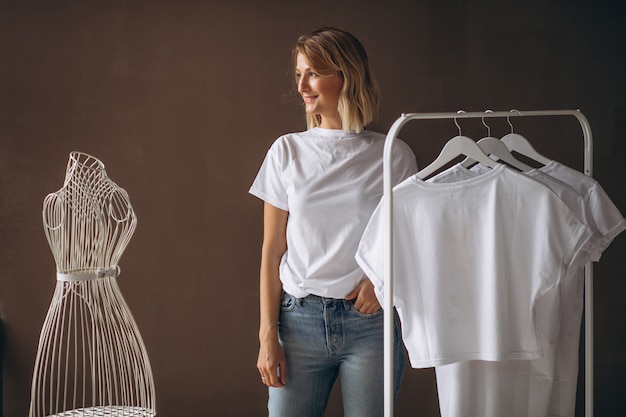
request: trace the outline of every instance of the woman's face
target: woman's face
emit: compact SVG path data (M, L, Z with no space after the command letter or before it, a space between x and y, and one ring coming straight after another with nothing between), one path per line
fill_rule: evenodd
M341 129L342 125L341 118L338 111L338 106L339 98L343 84L343 80L338 73L330 76L321 76L313 71L304 55L299 53L296 58L296 81L298 85L298 91L302 96L305 106L305 111L309 114L315 114L321 117L320 128Z

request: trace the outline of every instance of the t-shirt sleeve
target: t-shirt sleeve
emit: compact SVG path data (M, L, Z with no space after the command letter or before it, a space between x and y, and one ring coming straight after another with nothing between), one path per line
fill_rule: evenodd
M280 142L276 141L269 149L254 181L249 190L249 193L278 208L287 211L289 210L288 197L286 188L283 179L283 174L286 168L286 158L284 154L281 150Z
M398 184L418 171L415 154L409 146L404 141L397 139L393 151L393 177L392 182L394 186Z
M591 212L597 229L597 233L601 236L593 251L591 260L596 262L600 260L602 253L610 244L616 236L626 229L626 220L601 186L596 183L589 193L587 202Z

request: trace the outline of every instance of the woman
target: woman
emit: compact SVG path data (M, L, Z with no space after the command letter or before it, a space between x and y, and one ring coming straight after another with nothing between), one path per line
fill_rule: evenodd
M374 119L379 99L378 88L370 70L367 54L360 42L351 34L335 28L322 28L299 38L293 52L297 89L303 100L309 130L280 136L272 145L249 192L264 201L264 233L260 273L260 346L257 365L263 383L269 387L269 417L322 416L335 380L340 377L345 417L383 416L383 314L372 285L355 261L355 253L362 233L382 194L382 161L385 136L363 128ZM405 143L398 141L394 157L395 184L417 171L415 156ZM400 384L404 362L400 337L397 330L395 362L396 390Z

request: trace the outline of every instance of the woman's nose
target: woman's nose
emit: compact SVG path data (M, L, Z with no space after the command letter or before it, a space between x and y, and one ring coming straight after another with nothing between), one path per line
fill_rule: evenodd
M309 87L308 80L307 82L306 77L302 76L298 81L298 92L302 92L307 90Z

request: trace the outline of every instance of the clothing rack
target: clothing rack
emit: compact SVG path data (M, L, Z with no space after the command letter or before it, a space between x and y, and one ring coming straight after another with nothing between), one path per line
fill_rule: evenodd
M592 177L593 151L592 132L587 118L578 110L548 110L522 111L512 110L510 111L443 113L404 113L392 125L386 137L384 149L383 209L386 231L385 235L384 274L384 310L385 314L384 333L384 387L385 417L392 417L394 412L393 359L394 306L393 299L393 270L392 266L393 246L393 196L392 171L392 153L394 141L404 125L412 120L454 119L473 118L556 116L575 116L581 125L584 139L584 174ZM593 417L593 293L592 280L593 276L592 263L588 262L585 266L585 296L584 300L585 322L585 417Z

